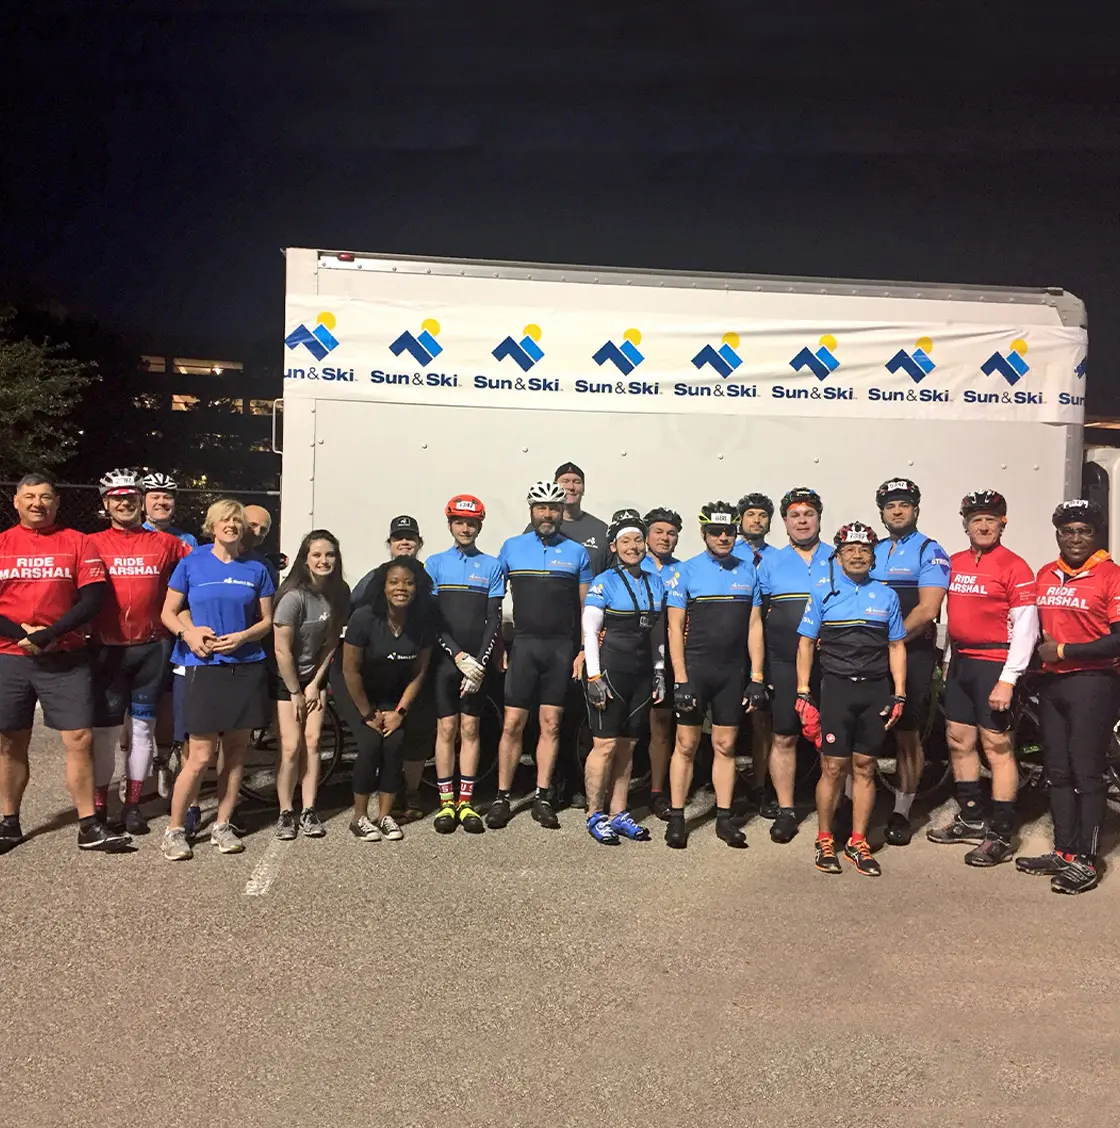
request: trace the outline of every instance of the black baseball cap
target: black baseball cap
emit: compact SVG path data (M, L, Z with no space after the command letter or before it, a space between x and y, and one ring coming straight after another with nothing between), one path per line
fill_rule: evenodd
M404 536L412 536L420 539L420 529L417 521L413 516L401 515L392 519L389 529L389 538Z
M569 474L574 474L579 476L581 480L586 481L584 472L578 465L570 461L559 466L554 473L554 481L559 479L562 475Z

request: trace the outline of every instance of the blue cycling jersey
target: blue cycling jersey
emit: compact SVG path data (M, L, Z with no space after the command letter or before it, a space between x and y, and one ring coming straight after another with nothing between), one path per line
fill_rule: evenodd
M752 561L756 569L760 566L763 560L780 550L765 541L762 546L757 548L749 543L741 533L737 538L734 551L739 555Z
M935 587L948 590L950 567L948 555L939 543L916 530L896 542L888 538L878 542L875 547L875 561L870 578L886 583L898 595L903 616L907 616L919 603L919 589L923 587Z
M193 549L199 547L197 538L193 535L183 530L173 526L169 526L165 529L161 530L149 521L143 522L143 528L150 531L163 531L175 537Z
M432 555L424 562L425 569L431 577L441 618L449 633L463 650L476 657L481 653L492 599L501 600L504 596L506 577L504 568L498 558L484 553L475 547L465 550L456 545L445 551Z
M832 550L819 540L812 550L809 561L805 561L796 548L790 545L766 555L759 570L759 582L765 608L766 654L768 661L795 662L798 642L798 629L811 591L816 582L826 574Z
M761 604L761 592L757 573L752 563L733 553L720 559L705 551L675 566L666 583L668 607L686 610L685 639L686 660L703 659L707 665L722 666L746 663L747 637L752 607Z
M514 626L517 634L533 637L575 639L578 635L580 610L579 585L592 582L591 560L585 546L558 533L544 540L531 532L509 538L503 544L498 558L506 572L513 601Z
M897 595L889 588L870 579L858 584L844 574L838 561L833 561L828 573L818 579L811 592L798 631L801 636L819 640L822 673L847 678L880 678L889 675L888 643L904 639L906 634Z
M637 577L621 566L602 573L594 578L585 600L585 606L601 608L605 614L600 642L600 659L603 669L637 672L653 668L651 635L659 625L665 600L665 587L660 575L642 569Z

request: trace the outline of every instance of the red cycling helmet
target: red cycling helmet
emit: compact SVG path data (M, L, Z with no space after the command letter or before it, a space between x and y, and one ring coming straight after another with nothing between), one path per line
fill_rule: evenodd
M461 494L450 499L445 508L445 515L449 520L455 518L471 518L476 519L480 522L484 521L486 513L484 503L479 499L471 495Z

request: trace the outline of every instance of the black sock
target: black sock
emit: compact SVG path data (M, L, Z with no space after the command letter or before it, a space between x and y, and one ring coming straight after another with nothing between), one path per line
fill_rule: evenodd
M550 801L550 788L537 786L536 791L536 799L539 800Z
M502 800L509 801L510 797L510 789L501 789L499 788L497 792L497 799Z
M982 792L980 781L962 781L956 784L956 791L962 819L972 823L977 823L983 820Z
M92 815L79 818L79 825L82 830L88 830L93 828L99 821L97 814Z
M671 817L677 817L684 818L684 807L670 807L669 813Z
M1015 801L992 801L992 814L990 822L991 830L1005 840L1009 840L1013 833L1015 814Z
M725 808L716 806L716 815L717 819L731 818L731 808Z
M779 809L782 814L795 815L795 808L792 806L788 807L780 807Z

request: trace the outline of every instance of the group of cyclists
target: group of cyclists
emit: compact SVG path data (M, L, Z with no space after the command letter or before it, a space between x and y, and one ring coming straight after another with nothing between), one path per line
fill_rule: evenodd
M350 834L365 842L404 837L394 806L413 792L433 741L439 798L436 832L502 830L514 816L511 792L531 715L537 720L532 818L544 828L559 828L553 785L565 709L585 708L592 744L584 769L588 833L603 846L652 837L628 807L635 744L649 740L651 814L664 821L667 846L686 849L690 831L685 812L705 725L710 729L716 837L741 850L747 837L732 808L741 727L753 746L760 808L775 843L790 843L800 831L794 791L799 740L819 751L814 862L821 873L879 876L883 869L868 843L876 762L892 729L899 784L884 836L895 847L912 841L911 810L924 766L922 734L941 651L936 624L944 615L949 657L942 705L959 810L950 823L927 830L930 842L969 845L965 863L988 868L1012 859L1018 777L1010 728L1014 687L1029 667L1040 672L1040 727L1055 835L1051 852L1015 859L1019 871L1050 877L1053 891L1075 895L1097 885L1099 837L1106 804L1105 763L1120 703L1120 570L1104 548L1105 516L1091 500L1067 500L1053 513L1058 555L1037 572L1002 543L1008 502L992 489L969 492L959 507L968 547L952 555L919 529L921 491L905 477L884 481L874 496L885 535L858 521L843 523L829 542L822 538L823 499L810 487L791 488L777 504L786 544L768 542L776 505L760 492L703 505L695 517L698 553L678 558L685 522L672 508L618 510L607 525L582 509L586 475L570 461L527 490L528 526L491 556L477 545L487 514L481 498L458 494L444 508L451 546L421 562L420 526L410 515L393 518L386 561L348 588L338 538L323 528L306 534L282 583L274 562L257 550L271 523L267 511L224 498L209 506L201 545L173 524L176 486L166 475L113 470L99 484L109 528L90 537L58 525L59 492L45 475L25 475L13 499L20 523L0 536L0 853L24 841L19 816L36 702L47 727L60 731L81 849L119 852L148 827L140 808L164 710L184 747L161 851L171 861L192 857L202 777L218 764L218 809L209 840L224 854L245 848L231 821L250 733L274 723L279 738L277 838L326 834L316 811L320 736L328 689L356 744ZM496 796L483 811L476 801L484 681L502 673L504 706ZM108 818L108 793L120 745L127 749L122 815ZM511 595L512 638L504 638L502 603ZM990 801L981 786L981 751L991 773Z

